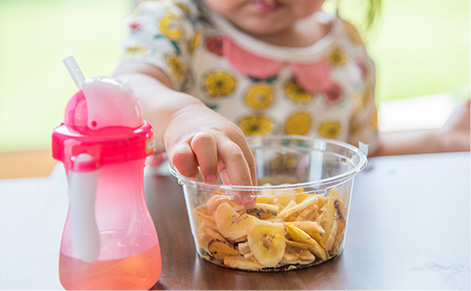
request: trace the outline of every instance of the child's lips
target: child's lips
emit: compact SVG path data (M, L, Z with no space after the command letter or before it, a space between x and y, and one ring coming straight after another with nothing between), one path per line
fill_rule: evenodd
M273 12L279 9L282 5L279 1L275 0L257 0L253 2L254 6L258 12Z

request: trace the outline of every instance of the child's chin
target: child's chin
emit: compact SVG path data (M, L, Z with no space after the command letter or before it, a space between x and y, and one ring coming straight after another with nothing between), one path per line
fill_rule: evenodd
M254 36L275 35L281 32L283 28L281 28L276 25L272 23L267 23L263 21L260 22L244 23L240 28L247 33L252 35Z

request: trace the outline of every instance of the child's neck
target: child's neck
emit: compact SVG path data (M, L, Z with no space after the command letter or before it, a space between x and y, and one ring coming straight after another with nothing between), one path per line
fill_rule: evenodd
M290 27L286 28L286 29L275 34L264 35L258 34L252 34L252 36L262 41L275 45L279 46L292 47L306 47L314 45L318 41L326 35L330 30L332 26L332 23L325 23L317 21L314 17L310 17L300 20L299 20Z

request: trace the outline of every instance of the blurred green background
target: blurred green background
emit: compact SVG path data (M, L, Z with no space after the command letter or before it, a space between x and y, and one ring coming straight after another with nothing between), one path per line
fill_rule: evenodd
M133 11L134 0L0 0L0 152L49 149L52 129L61 123L66 102L77 89L62 63L62 59L70 55L74 56L86 76L111 75L121 55L121 40L128 32L124 19ZM459 99L462 91L470 86L470 0L383 0L382 12L374 28L368 32L368 46L377 66L377 101L379 105L384 101L418 96L449 93ZM341 13L346 17L355 15L355 9L343 7ZM351 0L359 2L364 0Z

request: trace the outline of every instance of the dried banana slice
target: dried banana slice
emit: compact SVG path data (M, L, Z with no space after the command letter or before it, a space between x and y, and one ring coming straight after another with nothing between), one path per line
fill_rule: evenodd
M286 208L277 216L281 218L286 218L291 215L297 212L300 212L309 207L310 207L316 203L317 197L318 196L312 196L305 199L299 204L297 204L287 209Z
M228 239L233 241L238 239L246 235L248 227L251 225L252 221L259 220L251 215L237 213L233 208L228 202L222 202L217 208L214 213L214 217L216 222L217 228L222 235Z
M208 244L211 240L216 239L224 241L226 241L226 239L216 230L216 226L215 223L211 223L207 221L203 221L205 222L201 223L197 230L198 236L197 234L197 239L199 247L203 248L207 253L210 253L208 249Z
M287 211L296 205L298 204L294 201L296 200L292 200L279 212L278 216L280 219L284 219L282 218L286 217L285 212Z
M291 264L297 264L299 260L299 251L301 250L292 246L287 245L286 248L286 249L281 261L280 260L280 265Z
M316 258L308 249L301 249L297 247L293 246L287 245L285 253L280 263L281 266L288 264L296 264L303 265L310 264L314 262Z
M246 255L251 254L250 246L249 246L248 242L242 242L244 243L239 243L238 245L238 249L240 253L241 254L245 256Z
M317 207L315 204L310 207L307 208L300 212L298 216L293 220L290 221L306 221L313 220L317 217L318 213L317 214L318 210Z
M326 212L321 212L317 218L315 220L316 223L320 225L322 225L323 221L324 221L325 213ZM324 231L325 233L325 230Z
M302 249L298 252L299 254L300 264L309 264L315 261L316 257L313 254L313 253L307 250L302 250Z
M292 223L286 222L284 224L288 233L294 241L310 245L309 249L312 253L318 257L323 260L327 260L327 256L326 253L322 247L317 241L312 238L305 232L299 228L293 225Z
M224 264L229 267L237 269L248 270L256 271L261 269L265 267L264 266L257 262L253 257L251 258L246 258L242 256L238 255L239 256L226 256L224 259Z
M324 217L322 225L325 231L321 236L322 237L322 241L326 246L326 243L329 238L334 223L335 213L336 212L334 204L335 198L333 197L329 197L325 206L325 210Z
M335 253L339 252L338 251L338 249L342 242L345 234L345 230L346 226L345 220L337 220L338 224L338 230L336 234L332 248L332 252Z
M239 252L237 248L226 241L224 241L217 239L212 239L208 244L208 248L209 252L212 256L218 260L224 261L225 256L235 256L239 255Z
M326 241L325 244L326 249L330 251L332 250L333 245L335 238L336 235L338 230L338 221L336 220L334 220L329 236Z
M346 220L346 207L343 201L339 199L336 199L334 202L334 206L337 211L337 218L339 219Z
M269 219L277 216L277 215L279 208L278 206L273 205L265 203L256 203L254 208L248 209L246 210L247 214L251 214L259 218L260 219Z
M218 206L222 203L225 202L229 203L232 206L236 206L237 204L233 201L232 201L230 196L226 195L219 194L215 195L214 195L207 200L206 204L207 212L209 215L213 215Z
M316 203L315 203L318 209L322 209L326 202L327 202L327 198L324 196L317 196L317 200Z
M340 199L340 190L339 192L338 188L332 188L331 190L330 188L329 195L330 196L336 198L336 199Z
M285 252L286 243L285 242L285 229L281 223L266 222L264 221L258 220L249 227L247 234L248 241L251 251L259 263L267 267L275 267L281 260Z
M304 194L299 194L294 196L294 201L299 204L299 203L303 202L306 198L308 198L312 196L312 194L302 193ZM300 193L304 192L304 189L302 188L297 188L298 193Z
M329 246L332 247L334 241L328 241L331 236L336 237L338 225L334 231L333 228L336 220L342 221L344 224L346 220L346 207L344 203L339 197L340 195L337 188L333 188L329 193L329 197L327 198L327 202L325 206L325 213L324 220L322 224L325 231L322 235L322 240L325 246L330 250Z
M312 237L316 234L323 233L324 233L324 229L317 223L314 221L294 221L296 222L291 222L291 224L299 228L305 232Z
M214 229L212 228L206 228L204 232L205 234L209 239L209 240L216 239L224 241L227 241L221 234Z
M273 197L274 193L274 192L272 189L268 188L264 188L260 191L258 196L257 194L256 203L263 203L272 204L273 206L275 198ZM267 183L262 186L267 187L271 186L271 184Z
M203 232L208 228L217 229L217 225L216 225L215 221L204 221L199 224L198 229L199 232Z
M297 188L293 189L289 188L290 184L282 184L279 186L283 186L284 185L288 187L285 189L280 189L272 190L272 193L277 196L273 199L273 204L277 206L281 209L286 207L292 201L296 202L296 197L300 195L296 195L294 194L302 193L304 192L303 188Z
M287 246L290 246L295 247L300 249L309 250L309 249L311 246L310 244L306 243L299 242L287 239L285 239Z
M274 205L274 199L276 198L270 197L264 197L262 194L261 196L257 196L256 201L256 203L264 203Z
M243 236L235 240L234 239L234 244L237 245L240 243L248 242L247 241L247 236L245 236L247 235Z
M214 222L214 218L208 213L207 208L205 205L202 205L192 210L194 214L195 214L203 221L207 221Z

